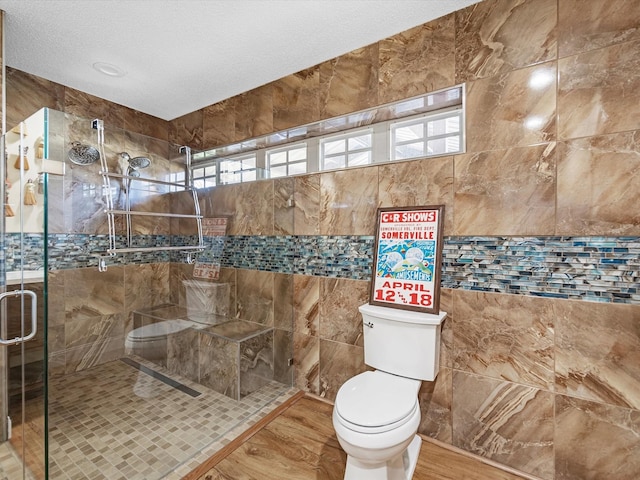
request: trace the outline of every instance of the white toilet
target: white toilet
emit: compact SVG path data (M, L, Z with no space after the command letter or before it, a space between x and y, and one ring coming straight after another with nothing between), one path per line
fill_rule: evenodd
M333 424L340 444L348 455L344 480L410 480L414 473L422 440L417 434L421 416L418 400L418 394L422 380L433 381L438 374L441 325L447 314L441 311L438 315L364 304L359 309L363 317L365 363L378 370L364 372L346 381L338 391L333 412Z

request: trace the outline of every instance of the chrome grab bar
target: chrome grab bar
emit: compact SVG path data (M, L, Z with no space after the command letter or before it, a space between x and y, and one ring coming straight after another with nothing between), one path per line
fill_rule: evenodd
M35 292L28 290L15 290L10 292L0 293L0 303L10 296L14 296L17 297L21 295L27 295L31 297L31 333L23 337L17 337L12 340L8 340L0 339L0 345L13 345L25 342L35 337L37 330L37 296Z

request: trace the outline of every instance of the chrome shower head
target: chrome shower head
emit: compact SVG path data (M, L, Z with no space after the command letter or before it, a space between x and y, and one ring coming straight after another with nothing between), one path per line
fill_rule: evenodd
M140 156L132 158L127 152L123 152L119 154L123 160L127 161L132 169L146 168L150 165L151 161L149 158Z

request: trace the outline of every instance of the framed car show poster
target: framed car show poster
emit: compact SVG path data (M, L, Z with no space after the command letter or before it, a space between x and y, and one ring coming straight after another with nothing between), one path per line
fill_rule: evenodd
M430 206L391 208L379 208L377 212L377 225L375 239L370 304L435 314L439 313L440 287L440 274L442 259L442 248L443 238L442 225L445 205Z

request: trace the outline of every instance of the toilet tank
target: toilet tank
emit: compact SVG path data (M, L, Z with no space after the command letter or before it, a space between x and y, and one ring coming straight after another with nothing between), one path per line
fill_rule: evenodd
M365 363L378 370L409 378L431 381L436 378L439 368L439 359L442 323L447 315L446 311L434 314L377 306L366 304L359 307L363 320L364 345Z
M230 294L230 284L226 283L216 283L187 279L182 281L185 288L185 296L187 313L190 319L197 321L204 321L211 315L229 316Z

